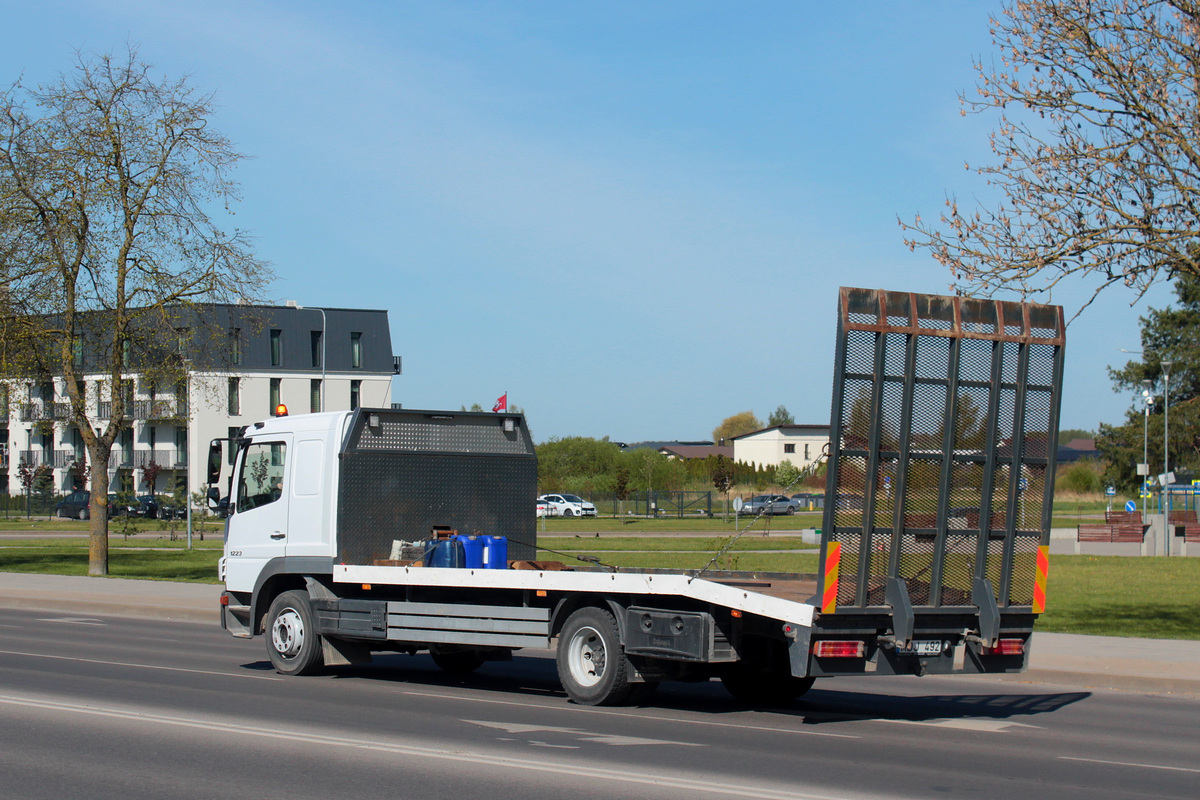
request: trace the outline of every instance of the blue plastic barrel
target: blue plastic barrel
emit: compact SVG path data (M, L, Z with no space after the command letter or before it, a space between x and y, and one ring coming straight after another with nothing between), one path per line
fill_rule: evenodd
M507 538L502 536L482 536L482 567L489 569L504 569L508 568L507 549Z
M455 568L463 568L464 560L464 549L462 543L453 539L448 540L429 540L424 543L426 554L425 563L426 567Z
M452 539L461 544L464 552L464 566L469 569L479 569L484 567L485 551L484 537L464 535L456 535Z

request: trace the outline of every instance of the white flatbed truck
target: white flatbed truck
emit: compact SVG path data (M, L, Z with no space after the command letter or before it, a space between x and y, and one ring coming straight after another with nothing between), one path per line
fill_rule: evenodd
M537 492L536 454L523 417L516 414L371 409L275 417L249 426L234 440L214 440L209 457L210 504L220 501L219 477L228 473L225 550L220 562L222 627L236 637L264 635L271 661L279 673L301 675L329 666L366 663L374 652L427 652L447 671L465 673L522 648L556 648L558 674L566 694L578 704L619 704L637 701L662 680L721 680L735 696L753 703L781 702L804 694L817 678L837 675L1016 672L1026 668L1034 619L1043 607L1061 368L1062 315L1056 307L852 289L841 290L831 449L819 573L813 574L572 567L538 560L534 503ZM450 532L495 544L492 562L440 567ZM971 426L957 424L970 405Z

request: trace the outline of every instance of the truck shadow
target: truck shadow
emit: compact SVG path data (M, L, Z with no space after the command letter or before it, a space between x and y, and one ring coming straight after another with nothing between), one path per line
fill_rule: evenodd
M883 694L879 685L861 692L820 688L842 684L830 680L820 681L800 699L770 707L752 707L738 701L728 694L718 680L705 682L662 684L640 706L715 715L753 711L797 718L807 725L874 720L905 722L927 722L949 720L1019 720L1057 711L1091 697L1092 692L1021 692L914 695ZM469 675L451 675L439 669L428 655L376 654L370 665L330 668L326 674L336 680L367 680L427 688L454 687L526 697L556 697L568 702L559 684L553 658L515 656L511 662L490 662ZM269 661L243 663L242 669L271 671Z

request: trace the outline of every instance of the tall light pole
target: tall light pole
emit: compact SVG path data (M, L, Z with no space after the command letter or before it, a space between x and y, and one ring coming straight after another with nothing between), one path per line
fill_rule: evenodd
M1164 374L1164 490L1167 496L1166 506L1167 524L1165 554L1169 556L1170 552L1169 518L1171 506L1171 499L1170 484L1173 482L1170 477L1169 458L1169 381L1170 371L1173 361L1166 360L1161 362Z
M1144 411L1144 445L1143 468L1146 474L1142 475L1143 483L1140 493L1142 497L1142 510L1143 520L1146 516L1146 510L1147 488L1149 477L1148 442L1148 422L1152 397L1150 389L1151 382L1148 378L1142 381L1144 387L1143 391Z

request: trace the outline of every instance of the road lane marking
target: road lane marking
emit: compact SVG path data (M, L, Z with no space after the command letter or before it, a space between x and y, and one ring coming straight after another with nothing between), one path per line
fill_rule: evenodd
M0 650L0 655L13 655L112 666L127 667L196 674L232 677L274 681L285 680L281 676L269 675L258 675L202 670L174 667L111 661L16 651Z
M1059 760L1066 760L1109 765L1164 770L1191 773L1200 773L1200 769L1130 762L1121 762L1102 759L1097 759L1063 756L1059 756Z
M733 723L680 718L638 713L631 713L601 710L590 707L585 708L563 704L537 704L538 710L550 710L573 713L610 716L666 722L673 724L715 727L765 732L850 739L861 739L861 735L836 733L821 731L811 731ZM406 691L400 693L405 695L447 700L457 700L474 704L486 704L512 706L528 709L532 706L529 702L521 702L491 699L482 697L468 697L429 692Z
M645 745L670 745L694 747L704 747L708 745L697 743L619 735L597 734L591 731L573 728L477 720L463 719L459 721L491 728L499 729L514 734L549 732L575 736L584 741L616 746Z
M1042 729L1038 726L1006 720L981 718L975 719L947 719L913 720L890 718L875 718L867 717L863 719L899 724L917 725L980 732L991 732L1002 733L1009 732L1009 728L1023 728Z
M47 622L73 624L96 625L102 626L108 624L99 619L91 618L63 617L61 618L42 618L35 620L41 622Z
M855 800L878 796L861 794L816 794L763 785L732 784L714 780L591 767L575 763L530 763L526 757L509 757L421 746L315 733L307 733L181 716L169 716L112 707L87 706L71 703L0 695L0 703L37 709L228 734L237 734L265 739L322 745L408 756L422 760L437 760L466 763L475 767L492 766L521 771L597 779L606 781L701 793L769 800Z

